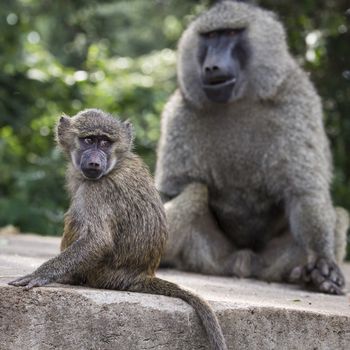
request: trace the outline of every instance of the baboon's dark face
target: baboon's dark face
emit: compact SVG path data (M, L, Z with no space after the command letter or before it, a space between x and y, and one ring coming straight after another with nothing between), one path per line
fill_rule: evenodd
M88 109L78 113L75 117L62 116L59 120L56 131L56 137L58 144L61 148L71 160L75 169L83 175L86 179L97 180L110 172L130 153L133 142L133 129L132 124L128 121L123 122L100 110L96 109Z
M198 57L201 68L201 78L202 88L208 99L217 103L228 103L234 96L239 94L239 91L242 84L242 73L247 63L249 56L249 52L244 33L246 29L221 29L205 33L200 35L200 41Z
M97 136L92 135L85 137L78 139L79 145L78 149L72 154L73 162L77 169L79 169L85 178L92 180L97 180L110 171L110 170L114 165L112 161L112 141L108 137L104 136Z

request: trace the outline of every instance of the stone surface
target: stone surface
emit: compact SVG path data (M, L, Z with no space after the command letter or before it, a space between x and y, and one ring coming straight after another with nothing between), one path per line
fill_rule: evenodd
M22 288L8 286L6 282L33 270L48 258L58 253L59 239L40 237L33 235L0 236L0 350L49 350L53 349L78 350L106 349L131 350L145 349L167 350L208 349L207 338L193 309L181 300L166 297L124 292L100 290L89 288L55 284L25 292ZM349 294L345 296L331 296L303 290L297 286L262 282L258 281L198 275L169 270L161 270L158 276L175 282L199 294L211 304L217 313L230 349L271 349L350 350L350 301ZM350 266L346 265L344 270L350 281Z

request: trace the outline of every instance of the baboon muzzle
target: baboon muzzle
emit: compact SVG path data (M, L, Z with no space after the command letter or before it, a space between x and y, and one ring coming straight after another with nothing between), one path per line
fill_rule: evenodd
M84 152L81 159L81 163L80 167L83 174L86 178L94 180L99 179L105 173L107 166L107 159L104 153L98 150L89 150Z

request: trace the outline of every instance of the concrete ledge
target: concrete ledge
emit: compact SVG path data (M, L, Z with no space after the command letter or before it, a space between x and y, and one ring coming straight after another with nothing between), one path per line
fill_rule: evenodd
M32 235L14 235L12 236L0 236L0 350L33 350L64 349L69 350L116 349L121 350L148 349L167 350L208 349L207 339L195 313L186 303L176 299L136 293L100 290L56 284L26 292L20 288L10 287L6 283L16 277L30 272L45 260L58 252L59 238L45 238ZM259 281L217 277L211 277L168 270L161 270L159 276L177 283L196 292L209 301L217 313L230 349L279 349L296 349L325 350L350 349L350 295L338 297L303 291L299 287L280 284L270 284ZM349 282L350 278L350 265L344 267Z

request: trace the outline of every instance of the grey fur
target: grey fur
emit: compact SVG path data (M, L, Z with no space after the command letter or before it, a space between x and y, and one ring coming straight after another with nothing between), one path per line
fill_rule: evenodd
M319 291L339 294L344 284L343 276L335 261L340 263L345 253L345 240L348 224L347 213L342 210L335 211L330 195L330 185L332 177L331 153L323 125L320 99L311 82L289 53L284 28L273 13L245 3L224 1L218 4L197 18L183 34L179 43L178 66L179 89L170 99L163 112L156 173L156 186L166 199L174 198L166 204L170 235L163 261L178 268L197 272L252 277L277 281L286 280L310 284ZM196 54L199 34L218 29L247 27L247 36L252 52L238 92L233 94L228 104L223 105L210 102L200 87L200 69Z

